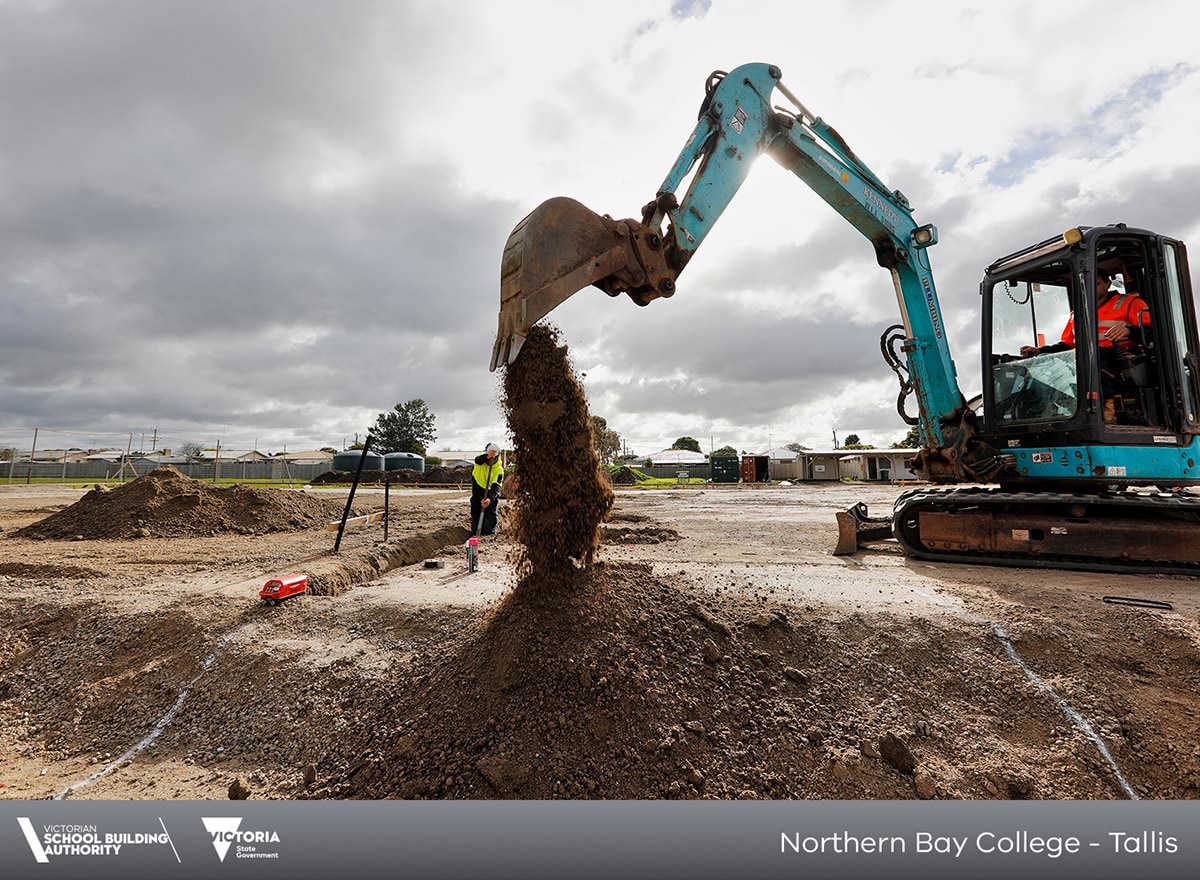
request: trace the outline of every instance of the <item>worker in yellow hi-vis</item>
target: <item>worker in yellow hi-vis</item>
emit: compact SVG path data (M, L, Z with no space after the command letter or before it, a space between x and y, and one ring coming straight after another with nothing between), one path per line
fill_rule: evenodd
M494 444L489 443L482 454L475 458L472 473L471 526L474 531L482 535L494 535L496 531L500 488L504 473L498 447Z

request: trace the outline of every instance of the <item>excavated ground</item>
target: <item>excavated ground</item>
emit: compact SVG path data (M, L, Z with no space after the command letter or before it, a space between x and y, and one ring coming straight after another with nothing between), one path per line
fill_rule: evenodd
M178 537L31 539L16 532L78 503L85 493L68 489L0 485L0 797L51 797L102 773L70 794L76 798L225 798L235 782L253 797L1121 798L1127 795L1096 746L1010 658L994 627L1002 627L1022 661L1092 726L1139 797L1200 797L1200 585L1192 579L928 564L883 549L844 559L828 555L837 535L832 513L860 500L887 511L899 487L833 484L645 491L619 488L593 567L566 589L534 598L516 590L507 531L484 544L481 571L468 575L460 543L467 517L466 491L393 490L389 548L381 551L379 525L348 531L337 560L323 522L273 534L203 533ZM339 575L337 588L267 609L256 596L267 576L306 568ZM1106 604L1109 594L1171 601L1171 612ZM346 493L330 489L305 492L340 509ZM363 510L382 505L381 490L359 490ZM425 544L438 532L455 540L440 552ZM419 561L435 552L445 567L425 568Z

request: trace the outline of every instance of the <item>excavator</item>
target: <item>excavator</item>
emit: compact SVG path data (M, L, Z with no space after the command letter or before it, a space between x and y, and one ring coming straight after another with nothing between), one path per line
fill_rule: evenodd
M981 293L982 393L968 400L960 389L928 256L939 235L934 224L917 224L909 199L877 178L834 128L808 110L783 83L778 66L754 63L710 74L696 124L657 192L638 217L616 220L563 196L543 202L515 227L505 245L501 267L501 305L490 369L514 362L531 327L571 295L591 285L614 297L623 293L640 306L675 295L677 280L763 153L794 174L866 238L894 286L901 322L885 329L879 344L899 382L898 412L906 424L917 425L922 446L908 465L929 485L901 493L889 517L872 518L862 503L839 515L838 552L849 553L872 540L896 540L910 556L937 561L1143 573L1200 574L1200 497L1187 489L1200 483L1200 348L1185 245L1182 241L1129 225L1077 226L993 261L983 272ZM1106 352L1096 302L1113 295L1137 299L1140 308L1125 321L1128 338ZM1074 325L1074 347L1056 346L1060 327ZM905 402L914 394L919 414L911 416Z

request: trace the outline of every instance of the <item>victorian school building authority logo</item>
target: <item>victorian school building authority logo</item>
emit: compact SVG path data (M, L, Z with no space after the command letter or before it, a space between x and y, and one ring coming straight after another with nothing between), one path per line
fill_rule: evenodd
M136 831L102 832L99 825L90 823L55 823L41 826L41 833L29 817L17 817L17 821L37 863L46 865L53 857L117 857L131 846L169 846L176 860L181 861L161 817L159 819L161 831Z

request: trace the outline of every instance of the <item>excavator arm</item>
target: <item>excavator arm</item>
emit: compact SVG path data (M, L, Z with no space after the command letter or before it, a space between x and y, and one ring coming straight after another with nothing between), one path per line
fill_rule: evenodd
M938 242L933 225L917 226L907 199L898 191L890 191L831 127L809 112L783 85L778 67L753 63L710 76L697 123L654 198L636 219L615 220L564 197L544 202L517 225L506 244L502 263L499 329L490 369L514 361L531 326L576 292L592 284L612 296L624 293L640 305L675 294L676 280L748 176L756 159L765 152L804 182L872 243L878 263L890 272L902 317L908 382L917 394L927 466L931 457L945 464L958 457L969 431L962 431L966 411L946 337L926 248ZM792 104L789 108L771 106L776 90ZM681 199L677 193L691 173L691 179Z

